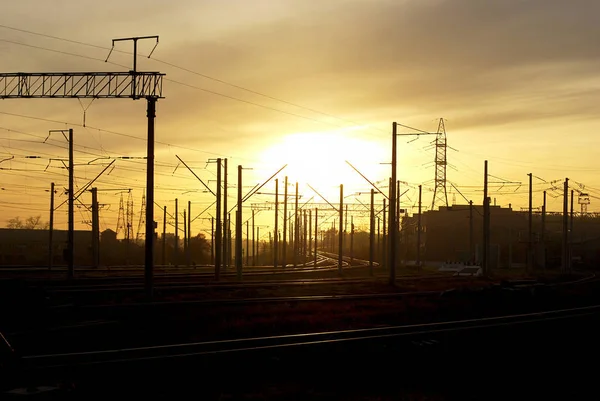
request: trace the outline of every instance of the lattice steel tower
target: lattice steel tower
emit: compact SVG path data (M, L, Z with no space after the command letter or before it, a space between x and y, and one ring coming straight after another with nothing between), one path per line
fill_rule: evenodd
M128 242L129 241L133 239L133 210L134 206L132 193L133 192L129 191L126 208L126 234L125 238Z
M140 211L140 215L138 225L136 237L136 241L139 241L145 238L144 228L146 223L145 218L145 213L146 205L145 196L143 193L142 198L142 202Z
M126 236L125 223L125 214L124 207L123 194L121 194L120 199L118 217L116 233L117 237L121 234L122 234L124 238Z
M436 205L440 206L441 205L448 206L448 201L446 187L447 148L447 140L445 126L443 118L440 118L438 126L435 144L436 153L435 158L435 186L432 204L432 210L434 210Z

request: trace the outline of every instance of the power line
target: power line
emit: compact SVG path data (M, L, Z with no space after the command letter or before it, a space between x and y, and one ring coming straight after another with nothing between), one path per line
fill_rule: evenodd
M160 59L147 57L154 61L201 77L207 79L250 93L272 100L274 100L291 106L305 110L354 125L364 125L357 122L336 116L335 115L312 108L251 89L214 77ZM7 29L26 33L39 36L61 41L95 48L105 50L110 50L121 53L127 54L131 54L131 52L116 50L106 47L55 36L9 26L0 24L0 27ZM374 127L369 128L387 133L387 131ZM208 92L222 96L228 96L206 90ZM287 114L291 114L284 111L278 110ZM41 47L39 49L48 50ZM235 98L237 100L243 100ZM301 118L307 118L303 116ZM256 105L255 103L250 103Z
M208 93L226 98L248 104L263 108L269 110L293 116L317 123L323 124L323 123L336 126L336 127L343 128L343 126L326 122L309 117L268 106L246 100L223 94L196 86L189 84L166 78L164 80L188 87Z
M186 86L212 94L233 100L281 113L319 123L323 123L340 127L344 127L342 126L322 121L295 113L285 111L280 109L245 100L232 96L202 88L193 85L180 82L175 80L164 78L166 80L181 85ZM36 46L14 41L4 39L0 39L0 41L23 46L56 53L98 61L106 62L99 58L61 51L40 46ZM127 69L128 67L120 64L108 62Z
M301 108L357 125L364 125L313 109L259 92L212 77L159 59L152 59L158 62L210 79L255 94ZM253 102L241 99L178 81L165 78L168 81L208 93L255 106L314 122L335 126L341 128L345 128L341 125L319 120L309 117ZM4 25L0 25L0 27L20 31L50 38L102 49L106 50L110 50L109 48L72 40L11 27ZM82 57L98 61L105 61L101 59L65 52L62 52L42 47L34 46L29 46L35 48L62 53L79 57ZM178 146L183 149L191 150L214 155L217 155L214 153ZM397 125L425 133L425 131L413 128L402 124ZM376 127L367 127L387 134L389 132ZM131 54L130 52L119 51L120 53ZM11 42L16 44L29 45L16 42ZM102 131L111 133L111 131L104 130ZM244 158L238 158L242 160L249 160ZM79 124L71 124L73 125L84 126ZM424 152L421 148L417 150ZM117 64L118 65L127 68L128 67ZM156 143L162 143L157 140ZM142 138L133 137L137 139Z
M32 45L20 42L13 41L5 39L0 39L0 41L8 43L36 49L66 55L97 61L101 61L104 62L105 60L89 56L73 53L58 50L39 46ZM130 68L124 65L112 62L107 62L109 63L127 69Z

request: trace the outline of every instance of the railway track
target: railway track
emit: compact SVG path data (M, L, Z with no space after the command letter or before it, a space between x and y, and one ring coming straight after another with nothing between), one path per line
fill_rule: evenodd
M285 274L320 271L337 269L337 255L335 258L319 253L316 265L313 260L300 264L295 267L289 263L276 269L271 266L244 266L243 275L278 274ZM138 276L142 277L144 273L144 266L121 266L96 268L82 267L76 267L76 271L80 274L99 274L97 273L112 274L121 273L121 276L110 276L106 277L90 276L84 277L87 279L118 279L119 277ZM199 275L214 276L214 266L210 265L186 266L182 266L177 267L169 266L155 266L155 272L156 276L165 275L183 275L192 274ZM51 270L43 267L27 266L29 267L5 267L0 267L0 273L17 273L30 274L41 273L52 276L57 276L66 273L66 267L56 267ZM369 266L369 261L343 256L343 268L348 268L365 266ZM222 276L235 276L236 273L233 267L228 269L222 268L221 273ZM351 266L349 262L351 259L355 263ZM374 262L374 266L378 266L378 262Z
M395 363L392 354L406 362L413 359L432 358L443 362L452 356L465 358L465 350L474 355L484 353L489 356L518 358L519 352L528 352L528 358L533 358L529 346L538 346L544 349L537 358L541 357L553 344L551 333L569 327L570 332L587 333L583 336L578 335L579 341L596 336L590 328L597 327L600 316L600 305L594 304L590 306L556 309L532 313L513 314L502 316L421 324L380 327L365 329L321 332L291 335L244 338L231 340L170 343L156 346L134 347L118 348L81 352L49 353L38 352L27 353L18 359L18 372L26 377L39 379L73 377L97 382L109 372L113 375L127 375L132 369L146 372L156 380L185 374L188 366L206 373L209 366L219 366L218 370L228 369L230 363L248 369L275 363L274 371L282 370L282 366L272 360L286 360L290 367L315 363L322 364L335 358L337 366L351 365L359 360L370 364L389 359L389 363ZM260 299L226 300L223 305L245 304L249 302L284 303L321 301L325 302L348 299L385 298L418 295L414 293L401 294L395 293L324 297L280 297ZM536 287L539 283L524 280L511 282L508 287L525 290ZM598 281L594 274L564 283L568 287ZM135 308L171 306L178 303L156 303L151 306L147 304L127 305L135 314ZM215 299L188 303L213 307ZM422 296L439 295L439 291L429 293L423 292ZM82 307L84 314L93 307ZM99 309L112 307L99 305ZM238 374L246 374L243 369ZM108 322L98 321L100 325Z
M433 338L449 333L461 333L569 320L583 318L593 318L596 322L600 314L600 304L584 307L554 310L532 313L474 319L410 325L381 327L364 329L325 332L217 341L172 344L146 347L54 354L24 355L21 359L27 369L41 369L70 368L87 365L98 365L117 364L155 360L192 357L220 354L243 353L273 349L298 348L328 345L343 343L374 342L393 339L404 338L414 341L415 338Z
M179 281L170 281L158 282L154 285L155 290L177 289L218 288L227 289L247 288L256 287L274 287L306 285L343 284L361 283L382 281L382 277L373 277L369 278L350 278L346 279L330 278L311 278L287 280L277 280L255 281L239 282L223 281L215 282L213 281L197 283L194 279ZM54 286L48 287L49 293L72 293L96 291L136 291L143 290L143 282L123 282L95 284L69 285Z
M77 292L81 291L126 290L133 291L144 285L143 272L140 268L136 275L118 276L104 276L80 277L68 280L61 279L33 278L27 279L26 282L48 289L54 292ZM310 278L310 274L331 273L337 271L337 261L330 263L333 259L326 256L320 256L320 261L322 265L318 267L304 266L275 269L271 267L257 267L247 268L242 275L248 280L243 285L253 286L259 281L270 287L276 283L284 285L290 285L294 282L307 285L309 282L328 281L334 282L335 278ZM216 281L214 277L214 271L192 271L160 272L155 275L155 282L158 287L166 287L173 288L178 286L184 289L190 289L197 285L216 286L225 287L233 281L240 283L234 270L221 271L221 280ZM356 259L355 264L351 266L345 261L344 271L365 266L369 262ZM283 277L298 276L307 276L307 278L283 279ZM355 280L356 278L337 279L341 281ZM372 277L365 277L364 280L370 280ZM240 285L232 285L233 288Z
M309 278L287 279L276 278L265 280L235 281L229 280L215 281L210 277L202 275L194 275L182 277L165 276L156 278L154 288L158 290L167 289L222 288L232 288L273 287L307 285L364 283L373 282L387 282L388 278L387 273L379 273L372 276L340 278L335 277L323 278ZM78 284L52 284L44 286L50 293L73 293L91 291L135 291L142 290L144 284L143 279L124 279L117 281L99 283L94 279L92 283ZM412 281L423 281L441 279L447 279L461 281L465 278L454 278L447 274L429 274L418 276L402 276L397 278L397 282Z
M148 313L166 313L170 311L181 311L182 307L202 310L203 308L236 307L244 307L252 305L271 305L282 304L291 305L324 302L354 302L380 300L396 300L422 298L429 298L433 300L441 300L447 293L450 297L457 290L454 288L443 290L383 292L360 294L308 295L298 296L277 296L242 298L207 298L146 302L147 301L122 303L118 302L100 303L96 302L88 303L71 303L49 306L46 309L49 314L56 312L60 315L74 312L78 315L85 316L89 315L102 316L106 313L113 314L117 312L118 316L141 312ZM536 284L525 284L518 282L502 286L502 290L518 290L526 293L531 288L540 286ZM565 283L565 285L595 282L596 278L593 274L584 278ZM556 286L548 286L548 290L556 289Z
M185 342L154 346L119 348L79 352L51 353L36 352L15 355L4 376L5 389L54 386L56 394L87 399L125 394L129 397L183 396L214 400L233 399L261 400L302 399L310 400L337 399L483 399L488 400L525 399L571 399L574 394L588 396L596 393L595 384L582 388L585 383L594 383L593 372L581 359L583 355L594 355L598 348L595 344L599 332L600 304L577 308L548 310L542 312L424 324L381 327L356 330L332 331L294 335L253 337L219 341ZM560 341L551 334L561 331ZM451 398L435 396L441 393ZM422 397L414 397L418 390Z
M139 309L146 309L170 307L177 307L186 305L191 306L203 306L212 308L231 305L270 304L282 303L284 304L314 302L320 302L370 300L395 299L409 297L415 297L438 296L445 291L412 291L410 292L378 293L358 294L320 295L296 296L272 297L234 298L201 299L174 301L150 302L141 302L99 304L77 305L70 304L53 306L47 308L48 311L74 308L82 312L86 311L107 309L113 312L117 310L123 311Z

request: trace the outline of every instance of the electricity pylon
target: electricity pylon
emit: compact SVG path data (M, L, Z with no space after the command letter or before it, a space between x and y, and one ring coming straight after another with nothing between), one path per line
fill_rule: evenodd
M435 143L436 154L435 157L435 186L432 204L432 210L434 210L436 205L441 205L448 206L448 201L446 187L447 148L447 140L445 126L443 118L440 118Z

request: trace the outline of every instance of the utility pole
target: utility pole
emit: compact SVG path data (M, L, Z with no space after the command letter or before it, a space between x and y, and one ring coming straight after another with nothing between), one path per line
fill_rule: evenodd
M421 267L421 261L420 257L421 245L422 217L422 185L419 185L419 191L418 214L417 237L416 263L418 269L419 268Z
M377 217L377 245L378 257L380 260L379 266L383 265L382 264L383 259L381 258L382 254L382 250L381 231L381 219Z
M175 202L175 225L174 246L174 266L178 268L179 250L178 246L179 242L179 238L178 221L178 200L176 197Z
M545 270L546 258L545 232L546 228L546 191L544 191L543 194L542 218L541 223L541 238L542 248L543 258L542 269Z
M387 266L388 250L388 238L386 230L386 222L387 224L386 214L387 210L386 199L383 199L383 216L382 239L381 237L382 243L382 247L383 251L382 256L382 265ZM395 282L395 272L393 273L389 272L389 281L393 283Z
M343 241L343 221L344 217L343 198L343 183L340 186L340 193L339 216L339 227L338 250L338 270L339 274L342 274L342 263Z
M227 266L229 267L231 266L232 258L232 241L231 220L231 214L232 213L228 212L227 223Z
M471 264L475 263L474 238L474 231L473 210L473 202L471 199L469 202L469 244L470 258L470 262Z
M278 196L279 184L278 179L275 179L275 217L274 226L273 249L273 263L274 269L277 269L278 263L278 215L279 201Z
M573 270L572 269L572 261L573 233L574 211L574 190L571 190L570 197L570 224L568 242L568 261L569 271Z
M215 229L214 225L215 221L214 217L211 217L211 263L214 264L215 262L215 254L214 250L215 246Z
M396 250L395 248L397 231L395 211L397 199L396 198L396 193L397 157L397 123L393 121L392 128L392 157L391 166L392 170L391 175L389 204L390 202L389 221L389 260L387 261L389 265L389 280L390 284L395 284L396 274L395 268L396 264ZM384 224L384 238L385 236L385 222ZM384 222L385 220L385 214L384 216Z
M167 216L167 206L163 206L163 224L162 245L162 265L165 266L166 264L166 236Z
M48 259L48 269L51 270L53 266L53 237L54 215L54 202L55 184L56 183L52 182L50 192L50 206L49 229L49 236Z
M187 255L188 257L188 240L187 231L188 233L187 226L187 218L186 211L184 208L183 213L183 236L184 234L183 248L184 252L183 252L186 265L186 267L189 267L188 260Z
M247 220L246 223L246 266L249 266L249 257L250 253L249 242L249 235L250 237L249 228L249 220Z
M188 268L191 264L191 250L190 246L191 238L191 221L192 223L191 217L192 213L191 212L191 201L188 201L188 213L187 234L187 253L186 262L188 266Z
M227 206L228 176L227 167L228 163L228 159L224 157L223 161L224 165L223 166L223 220L223 253L223 267L229 268L228 245L228 211Z
M293 259L293 265L295 269L297 266L298 253L299 235L299 222L300 220L298 216L298 182L296 182L295 187L295 202L294 225L294 233L293 254L294 252Z
M401 233L400 224L401 219L400 210L401 201L400 186L400 182L401 181L397 180L396 191L396 224L395 226L397 230L396 241L394 245L396 249L397 260L402 260L400 253L400 246L401 238L400 231ZM396 268L394 265L394 269Z
M99 268L99 209L97 192L97 188L95 187L91 189L92 197L92 268Z
M302 246L303 251L302 255L303 265L306 265L307 248L308 240L308 232L307 215L307 211L303 209L303 238L304 236L303 244L303 248Z
M352 267L354 260L354 229L353 216L351 216L350 221L351 219L350 227L351 225L350 240L350 257L351 261L350 264Z
M146 199L148 207L146 209L146 224L145 247L145 258L144 271L146 296L150 301L153 297L154 269L154 246L155 242L154 235L155 230L154 209L154 167L155 157L154 153L155 143L155 132L156 104L158 97L154 96L147 96L147 146ZM131 85L135 88L135 76ZM134 49L134 64L137 56ZM134 40L134 48L137 41L138 40Z
M568 267L568 190L569 186L568 184L569 180L567 177L564 182L563 199L563 211L562 234L562 258L561 264L563 273L567 273Z
M372 277L373 273L373 269L374 249L374 244L375 224L374 201L374 196L375 190L371 187L370 208L370 220L369 243L369 272Z
M314 251L314 256L313 254L314 262L314 266L316 269L317 263L317 258L318 238L318 208L315 208L315 224L314 222L315 232Z
M484 165L484 188L483 211L484 212L483 219L483 229L482 264L482 268L484 276L487 276L489 272L488 269L488 236L489 232L488 219L489 208L488 189L488 162L489 161L485 160Z
M259 246L260 242L260 228L258 225L256 228L256 240L257 238L256 245L256 257L255 264L261 265L260 264L259 256L260 254Z
M222 206L221 189L222 174L221 167L222 159L217 157L217 177L216 200L216 208L215 215L216 213L215 242L215 278L217 281L220 280L222 253L221 243L222 239L222 225L221 204Z
M346 244L346 238L345 238L348 232L348 221L349 223L348 214L348 206L346 203L345 208L344 227L344 244Z
M283 217L284 215L283 222L283 233L282 238L283 236L282 253L282 267L285 268L287 267L287 226L288 214L287 210L288 196L288 178L289 177L285 176L284 185L284 204Z
M313 233L312 228L312 209L309 209L308 212L308 233L309 231L308 246L307 257L310 258L310 255L312 251L312 237Z
M393 121L392 128L392 158L391 165L392 173L390 181L390 194L389 201L390 205L389 220L389 234L390 238L388 246L389 258L388 262L390 266L390 283L395 284L396 250L396 239L398 232L398 222L396 214L396 202L398 201L396 197L397 153L397 123ZM446 198L446 190L445 173L446 163L445 154L446 146L445 129L443 126L443 121L441 118L437 133L433 133L422 131L415 133L400 134L406 136L436 135L439 138L443 133L443 142L436 141L436 191L441 182L443 185L443 193ZM443 183L439 180L438 167L443 168ZM443 148L443 153L438 154L438 150ZM434 193L434 205L435 203L435 197ZM445 202L447 206L447 198Z
M18 73L0 74L0 99L15 98L127 98L135 100L143 98L147 99L147 118L148 119L146 189L148 193L146 197L147 201L150 205L154 205L154 120L156 116L156 101L162 97L162 74L157 72L139 72L136 68L137 51L136 46L137 40L154 38L158 41L158 36L147 36L143 37L113 39L113 47L115 41L134 40L134 59L133 70L117 72L97 73ZM145 275L145 287L148 296L152 297L153 279L153 237L154 231L153 208L148 206L146 216ZM71 240L71 246L67 251L69 278L74 277L73 258L74 248ZM74 230L73 211L72 202L74 192L70 189L70 222L69 226L72 240ZM107 85L108 81L118 83L119 91L112 85ZM72 182L72 163L70 163L70 182ZM78 85L84 81L85 85ZM13 81L16 87L12 85Z
M532 201L532 173L528 173L529 181L528 214L528 235L527 258L527 271L530 272L532 271L534 263L533 262L533 214L532 210L533 206Z
M242 165L238 165L238 173L237 196L236 226L235 245L235 257L236 271L238 280L241 280L242 276L242 219Z
M292 222L292 211L288 212L289 228L289 243L290 243L292 247L292 251L293 251L294 245L294 225Z
M68 249L67 253L68 265L68 278L70 279L74 278L74 173L73 150L73 129L68 129L69 157L68 198Z
M256 266L256 262L255 245L255 210L252 210L252 257L252 266Z

